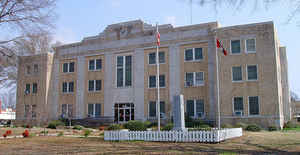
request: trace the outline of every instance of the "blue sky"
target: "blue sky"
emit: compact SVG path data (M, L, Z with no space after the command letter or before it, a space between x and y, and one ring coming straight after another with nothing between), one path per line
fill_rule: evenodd
M140 19L147 23L154 25L157 21L160 24L165 24L170 23L176 26L191 25L190 14L190 9L189 0L89 0L81 1L59 0L57 7L57 13L59 17L56 22L55 39L63 42L64 43L70 43L79 41L88 36L93 36L98 34L104 30L107 25L132 20ZM257 22L274 21L279 37L281 45L287 47L290 86L291 90L300 95L300 80L297 79L300 77L300 72L298 68L300 65L300 61L297 60L300 58L300 52L298 49L300 30L300 26L297 25L300 15L295 17L290 23L286 24L290 12L293 6L282 1L272 5L267 9L261 5L254 9L254 5L250 3L241 7L237 10L232 7L225 4L218 7L217 14L212 6L201 7L199 4L193 4L193 24L196 24L217 21L223 26L229 26L233 25L253 23Z

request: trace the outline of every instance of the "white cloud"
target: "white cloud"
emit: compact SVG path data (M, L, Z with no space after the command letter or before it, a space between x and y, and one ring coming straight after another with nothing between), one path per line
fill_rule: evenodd
M176 17L174 16L168 16L166 17L165 18L165 22L168 24L172 24L174 27L176 23Z

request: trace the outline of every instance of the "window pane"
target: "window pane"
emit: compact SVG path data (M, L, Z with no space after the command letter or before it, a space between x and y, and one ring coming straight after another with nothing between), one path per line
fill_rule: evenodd
M160 103L160 113L164 113L165 115L165 103L166 102L162 101Z
M233 81L241 81L242 79L242 70L241 66L237 66L239 67L232 67L232 73Z
M159 63L165 63L165 52L159 52Z
M100 91L101 89L102 84L101 86L101 80L96 80L96 91Z
M194 100L187 100L186 111L187 111L187 115L191 117L194 117Z
M202 48L195 48L195 60L199 60L203 59L203 57Z
M62 86L62 90L63 92L67 92L68 91L67 88L67 82L63 82Z
M36 118L36 105L32 105L32 118Z
M251 96L253 97L249 97L249 109L250 115L258 115L259 113L259 109L258 96Z
M32 93L37 93L37 83L33 83L33 88Z
M94 91L94 80L89 80L88 90L90 91Z
M68 72L68 63L64 63L63 66L63 72Z
M255 39L247 39L246 42L246 47L248 52L255 52L256 50Z
M204 73L202 72L197 72L195 73L196 75L196 85L203 85L204 83Z
M149 64L156 64L156 53L149 53Z
M95 117L100 117L101 115L101 104L95 104Z
M26 84L25 93L25 94L29 94L30 92L30 84Z
M123 87L123 68L118 68L117 71L117 87Z
M25 105L24 110L24 116L25 118L28 117L30 106L29 105Z
M118 56L117 59L117 67L123 67L123 56Z
M156 86L156 76L149 76L149 88L155 88Z
M186 50L185 51L185 61L192 61L193 59L193 50L192 49L188 49Z
M132 56L126 56L125 73L126 73L125 76L125 86L131 86L132 84Z
M193 73L186 73L186 86L193 86L194 85L193 82Z
M96 59L96 69L98 70L102 69L102 59Z
M232 40L231 43L231 49L233 54L238 53L240 53L241 49L240 48L240 40Z
M74 64L76 63L72 62L69 64L69 72L74 72Z
M149 117L156 117L156 103L152 101L150 101L149 104Z
M69 92L74 92L74 82L69 82Z
M248 76L248 80L257 80L257 66L255 65L251 66L247 66Z
M160 78L159 81L159 86L161 87L165 87L166 86L165 83L165 75L160 75L159 78Z
M95 68L95 61L93 60L89 60L89 70L94 70Z
M66 117L67 115L67 104L62 104L62 117Z
M203 117L204 113L204 100L202 99L198 100L196 100L196 113L197 117Z
M31 66L29 65L26 66L27 74L31 74Z
M243 97L234 97L234 111L243 111Z
M88 104L88 113L89 117L93 117L94 113L93 112L94 108L94 104Z
M73 115L73 105L72 104L68 104L68 117L72 117Z
M34 64L34 73L38 73L38 64Z

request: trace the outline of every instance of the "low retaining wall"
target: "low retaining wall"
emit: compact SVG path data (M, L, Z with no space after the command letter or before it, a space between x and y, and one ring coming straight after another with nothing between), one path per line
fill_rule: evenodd
M209 142L213 143L223 141L227 139L238 137L242 136L242 128L232 128L228 129L224 129L218 130L217 129L206 131L152 131L128 131L124 130L116 131L105 131L104 134L104 140L109 141L139 140L148 141L158 141L179 142Z

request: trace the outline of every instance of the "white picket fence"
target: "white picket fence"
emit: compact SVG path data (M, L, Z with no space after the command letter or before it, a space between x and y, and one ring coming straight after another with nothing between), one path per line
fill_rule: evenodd
M109 141L139 140L146 141L159 141L180 142L209 142L213 143L223 141L227 139L238 137L242 136L242 128L232 128L228 129L215 130L203 131L159 131L161 132L155 131L126 131L122 130L118 131L105 131L104 134L104 140Z

